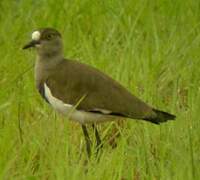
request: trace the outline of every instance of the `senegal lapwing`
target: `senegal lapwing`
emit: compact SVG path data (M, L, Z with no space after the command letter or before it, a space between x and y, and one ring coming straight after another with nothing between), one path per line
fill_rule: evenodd
M98 147L101 143L101 141L97 129L94 124L101 122L116 120L120 118L125 118L143 120L156 124L158 124L175 119L175 116L166 112L155 109L130 93L130 92L117 82L107 75L92 67L74 60L65 59L63 52L63 43L60 32L52 28L42 28L32 32L32 40L22 48L27 49L33 47L36 49L37 55L35 67L35 76L36 86L41 96L56 110L70 119L80 123L85 137L87 151L90 156L91 151L90 146L91 142L87 131L86 124L89 123L93 125Z

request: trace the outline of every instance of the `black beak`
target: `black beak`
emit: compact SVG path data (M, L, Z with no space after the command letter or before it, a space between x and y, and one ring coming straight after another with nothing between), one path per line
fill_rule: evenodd
M34 46L41 43L38 41L33 40L31 41L22 48L23 49L27 49L32 47L36 47Z

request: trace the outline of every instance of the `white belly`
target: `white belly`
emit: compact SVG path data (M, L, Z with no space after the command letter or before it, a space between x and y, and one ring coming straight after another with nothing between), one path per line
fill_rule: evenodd
M114 120L118 118L117 116L108 115L89 112L78 110L72 105L68 104L66 104L62 101L53 96L50 90L46 84L44 84L44 88L45 96L54 109L67 117L71 120L76 121L82 124L87 123L97 123L106 121L110 121ZM109 111L103 110L101 111L105 112L107 112Z

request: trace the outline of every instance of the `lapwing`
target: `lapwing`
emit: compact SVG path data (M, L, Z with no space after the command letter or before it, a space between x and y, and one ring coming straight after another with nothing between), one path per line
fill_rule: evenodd
M37 55L35 67L35 76L36 86L40 94L54 109L70 119L71 120L80 123L85 137L87 152L90 157L91 152L90 145L91 143L86 126L86 124L91 124L95 131L97 146L101 146L101 140L98 131L94 124L107 121L114 121L120 118L144 120L155 124L159 124L167 121L168 120L175 120L175 115L156 109L152 107L136 97L119 83L107 75L95 68L77 61L64 58L63 49L63 43L61 35L56 29L50 28L42 28L33 32L31 41L23 47L23 49L34 48L36 49Z

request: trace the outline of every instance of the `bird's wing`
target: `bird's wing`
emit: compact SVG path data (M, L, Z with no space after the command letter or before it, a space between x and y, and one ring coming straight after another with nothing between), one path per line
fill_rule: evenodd
M46 82L47 86L51 89L52 95L61 100L66 104L77 105L77 109L92 112L117 115L131 118L140 119L151 116L152 112L152 108L136 97L134 96L118 83L114 80L98 70L94 68L76 61L67 60L58 66L59 71L57 71L48 78Z

